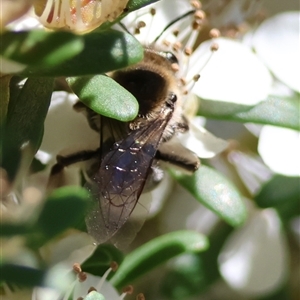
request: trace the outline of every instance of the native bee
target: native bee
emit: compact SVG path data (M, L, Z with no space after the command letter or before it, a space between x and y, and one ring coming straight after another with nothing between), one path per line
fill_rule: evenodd
M182 112L183 97L181 85L174 69L174 64L178 64L177 58L170 52L165 52L149 47L144 50L144 59L140 63L112 73L111 77L135 96L139 103L139 114L133 121L125 123L99 115L79 102L74 108L85 112L90 127L100 133L99 148L95 150L86 150L66 156L58 156L56 165L52 168L51 175L52 176L62 171L64 167L79 161L91 161L86 171L87 182L85 187L89 190L92 203L92 207L86 218L86 222L88 230L98 243L115 240L120 228L128 226L128 220L136 205L142 192L152 188L163 179L163 172L160 165L163 160L191 172L198 168L200 163L198 157L179 143L176 138L177 132L184 132L188 130L188 123Z

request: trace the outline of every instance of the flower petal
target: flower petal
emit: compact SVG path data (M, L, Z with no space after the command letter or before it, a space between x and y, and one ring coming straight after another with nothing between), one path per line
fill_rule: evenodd
M48 114L45 121L45 130L43 140L40 149L55 157L61 150L68 148L75 152L79 148L89 149L93 147L97 148L99 144L99 134L94 131L90 128L86 119L81 113L75 112L72 106L76 101L74 95L67 94L66 92L54 92Z
M265 99L269 93L272 83L272 79L270 74L266 67L262 64L254 53L247 47L240 42L231 40L226 38L220 38L215 40L219 46L219 50L214 52L208 63L209 57L211 53L210 49L212 42L208 41L201 44L192 55L190 63L191 67L188 73L190 77L200 72L201 77L193 89L194 93L203 98L240 104L247 105L254 105ZM200 71L201 66L204 66L207 62L207 65Z
M140 42L148 44L152 42L162 31L169 23L179 16L183 14L192 9L189 1L181 0L165 0L161 1L130 14L125 18L122 21L129 30L134 23L134 27L139 21L145 22L147 28L142 28L140 32L136 37ZM152 17L150 13L147 14L151 8L155 8L156 12L152 22ZM140 19L136 17L141 16Z
M89 289L92 287L96 288L98 292L102 294L105 298L106 299L114 300L118 300L121 298L120 297L118 293L114 287L107 281L105 281L101 287L98 286L100 282L101 278L102 277L95 276L91 274L87 274L87 279L83 282L78 282L75 286L73 295L73 299L78 299L79 297L83 297L87 294Z
M209 158L213 157L227 148L228 142L222 139L216 137L212 134L202 127L198 125L200 122L200 118L196 116L190 123L190 130L188 133L180 135L179 138L181 142L184 146L192 151L196 154L201 158Z
M286 241L281 230L279 217L273 209L266 209L255 214L246 226L235 232L231 235L224 246L219 258L220 271L223 277L231 287L248 296L254 298L267 294L281 286L286 278L288 265L287 260L287 249Z
M277 173L282 174L288 176L300 176L300 132L295 130L271 126L268 125L263 127L260 134L258 147L258 151L265 163L270 169Z
M269 19L262 23L254 34L252 42L257 54L276 77L288 86L298 92L300 92L300 84L299 80L300 76L299 40L299 28L300 12L285 12L277 15Z

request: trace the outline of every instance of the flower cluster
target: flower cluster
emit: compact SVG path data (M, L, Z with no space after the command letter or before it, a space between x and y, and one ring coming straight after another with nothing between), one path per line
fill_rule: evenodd
M2 253L1 272L3 299L129 299L131 293L138 299L178 299L207 299L249 299L282 295L291 287L291 294L298 294L299 288L292 275L299 265L289 266L299 248L299 185L300 166L299 111L299 32L299 11L283 11L273 3L271 8L250 0L209 1L165 0L155 1L43 0L3 1L1 15L1 51L0 55L1 155L0 181L1 191L1 243ZM93 120L76 111L81 109L78 99L96 113L121 121L133 120L138 110L135 98L109 78L113 71L138 62L142 59L144 46L174 54L176 59L172 65L182 95L184 116L189 125L189 130L176 136L177 143L195 153L203 161L200 167L192 176L166 164L163 178L154 190L143 192L127 227L114 236L113 243L119 247L128 246L124 260L121 252L106 245L97 245L85 231L84 216L88 209L86 189L81 188L85 166L79 161L67 163L58 177L52 167L63 156L99 148L100 138ZM147 222L135 239L133 245L128 245L147 217ZM139 277L134 290L142 290L144 294L135 294L131 285ZM118 261L119 268L107 266L114 260ZM55 180L49 181L50 172Z

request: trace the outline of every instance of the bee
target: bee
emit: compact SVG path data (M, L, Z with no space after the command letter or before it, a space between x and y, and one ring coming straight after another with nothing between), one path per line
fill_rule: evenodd
M176 76L175 64L179 64L176 56L170 52L161 51L148 46L144 51L144 60L134 65L114 72L110 76L117 82L134 95L139 104L139 111L137 116L133 121L125 123L99 115L79 102L75 106L75 110L84 112L91 128L100 133L100 146L95 150L88 150L79 152L66 156L58 156L56 165L52 168L51 177L60 172L67 166L80 161L92 161L86 169L87 182L85 186L89 190L92 206L86 218L86 222L89 233L93 236L97 243L102 243L116 240L117 234L122 227L130 227L128 220L135 208L142 192L153 189L163 178L162 162L167 162L191 173L198 169L200 162L196 155L179 143L176 137L177 133L182 133L188 131L188 121L183 115L183 93L180 81ZM133 231L132 236L136 234L135 230L127 229Z

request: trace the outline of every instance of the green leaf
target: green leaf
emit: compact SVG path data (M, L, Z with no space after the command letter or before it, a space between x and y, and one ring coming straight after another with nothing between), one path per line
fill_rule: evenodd
M84 271L85 272L98 276L102 276L105 272L110 267L110 263L114 261L115 262L119 265L120 265L123 260L123 254L116 248L112 245L108 244L101 244L103 245L99 245L93 253L81 266Z
M138 62L143 58L143 48L139 42L131 35L127 33L111 30L107 30L105 31L95 32L82 36L84 43L84 49L77 55L51 68L44 68L43 66L29 67L22 72L23 76L78 76L98 74L107 72L112 70L119 69Z
M11 284L16 284L22 286L30 287L42 285L44 279L45 273L45 271L29 267L24 266L5 263L5 264L0 265L0 281L2 282L4 281Z
M159 1L160 0L129 0L126 9L127 7L128 12L131 12L135 10L139 9L143 7Z
M263 185L261 189L254 199L258 205L263 208L271 207L276 208L278 212L283 219L289 220L290 218L300 214L300 177L288 177L281 175L275 175L267 183Z
M30 227L26 224L22 224L6 223L2 223L1 221L0 228L0 236L5 237L13 236L18 235L22 235L26 234L30 232Z
M195 197L199 201L214 212L232 226L240 226L245 220L247 215L245 206L241 197L238 191L232 183L222 175L212 168L202 165L193 175L189 176L177 171L171 170L171 175Z
M92 292L88 293L88 295L84 297L84 300L106 300L106 298L101 294L95 291L90 291Z
M7 172L10 179L12 180L15 176L21 160L21 148L24 147L28 150L26 154L26 162L29 166L35 153L38 149L42 139L44 127L44 122L50 103L53 87L54 78L28 78L20 92L15 93L16 97L11 96L9 102L6 122L2 134L3 151L2 158L2 166Z
M9 86L12 75L7 75L5 76L0 77L0 93L1 97L0 98L0 126L1 126L3 121L5 120L8 108L9 98L10 91L9 90Z
M86 200L88 196L87 191L82 188L74 186L70 186L57 189L47 198L36 223L34 226L36 230L41 232L49 238L53 237L58 234L62 232L66 229L73 226L83 217L87 208L88 203Z
M185 231L179 231L166 234L150 241L127 255L117 271L112 278L111 282L116 288L120 288L133 281L142 275L167 261L171 258L183 253L198 252L206 250L208 247L208 241L206 237L196 232L187 230Z
M41 30L30 30L32 31L4 32L1 36L1 43L0 54L7 58L29 66L41 66L44 68L52 67L60 64L82 51L84 45L82 36L80 36L64 31L49 32Z
M123 121L129 121L135 118L138 112L138 103L134 96L111 78L103 75L95 75L97 76L73 77L66 79L75 93L83 103L97 113L105 116Z
M221 277L219 272L218 257L225 241L234 229L230 226L222 222L217 225L209 236L209 240L210 246L208 251L198 253L186 254L174 259L171 264L168 265L168 270L163 279L161 285L161 290L167 299L188 299L189 297L198 295L202 293Z
M210 118L234 121L242 122L244 123L249 122L253 123L266 124L299 130L300 126L299 111L299 95L295 95L295 97L287 97L269 96L267 99L252 107L241 105L210 100L201 100L199 115Z

